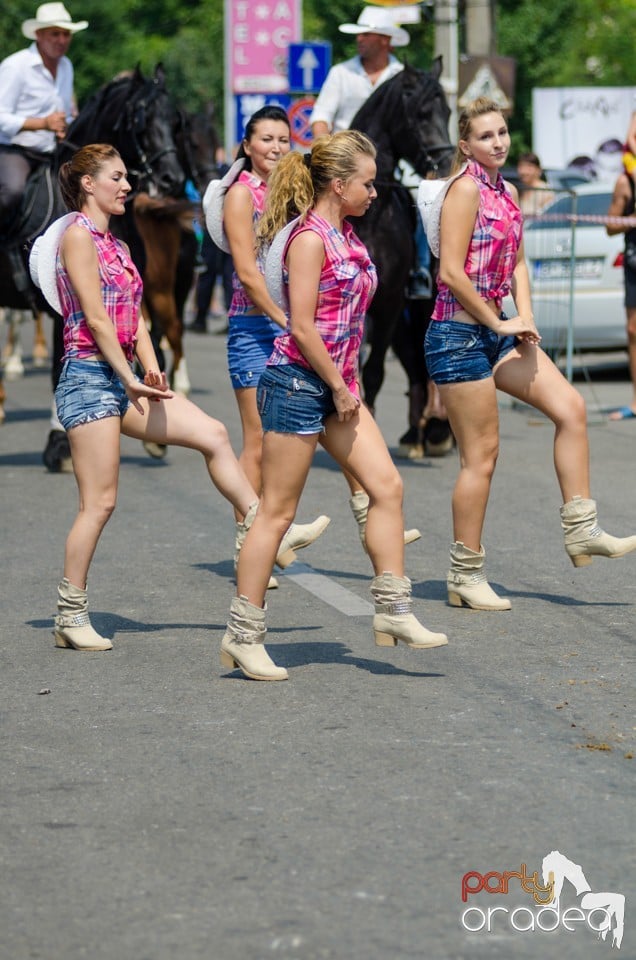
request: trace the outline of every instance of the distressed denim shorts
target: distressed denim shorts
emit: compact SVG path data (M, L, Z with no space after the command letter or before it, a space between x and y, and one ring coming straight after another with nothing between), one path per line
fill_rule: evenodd
M483 324L468 324L453 320L445 321L431 320L425 336L424 346L426 365L430 377L434 383L439 385L477 381L491 377L494 366L516 346L516 338L512 336L500 336ZM508 319L502 313L501 320Z
M233 389L256 387L272 352L275 338L283 332L280 326L264 315L249 315L247 316L230 316L227 343L228 366Z
M264 432L272 432L305 435L318 434L324 432L324 422L329 415L335 412L335 406L331 389L315 372L296 364L268 366L260 379L257 391L257 404Z
M69 359L64 362L55 395L58 418L67 431L79 425L112 416L123 417L130 406L130 402L119 378L108 363L103 361Z

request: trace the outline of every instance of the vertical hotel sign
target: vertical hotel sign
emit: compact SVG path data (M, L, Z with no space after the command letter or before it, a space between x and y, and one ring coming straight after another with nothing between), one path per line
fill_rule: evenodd
M299 40L301 33L301 0L226 0L226 62L229 66L229 88L234 94L251 93L281 93L288 91L287 51L289 43Z

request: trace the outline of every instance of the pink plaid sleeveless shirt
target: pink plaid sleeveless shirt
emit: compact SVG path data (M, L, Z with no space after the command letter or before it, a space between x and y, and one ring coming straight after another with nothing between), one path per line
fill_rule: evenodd
M465 271L480 295L485 301L494 300L499 310L504 297L510 292L512 276L517 262L517 255L522 235L522 213L507 190L500 172L494 185L480 165L471 161L463 175L472 177L479 189L479 207L465 263ZM456 313L463 309L446 285L438 281L438 294L431 320L451 320Z
M266 183L250 171L243 170L235 182L229 189L233 188L236 183L243 183L248 189L251 195L254 210L253 215L253 221L254 227L263 212L265 200ZM232 278L233 294L229 314L231 316L242 316L255 309L255 305L248 296L240 282L235 271ZM257 253L256 259L259 270L264 273L264 263L261 255Z
M291 241L303 231L310 230L321 236L325 250L325 260L321 272L315 318L316 327L332 359L349 388L357 394L359 358L366 313L377 287L376 269L365 246L355 233L350 223L345 221L342 233L312 210L303 224L294 231L288 242L284 256ZM291 333L289 320L287 330L275 340L273 352L267 365L295 363L310 369L310 365L299 350ZM289 284L289 275L283 259L283 277L285 285Z
M96 247L101 290L104 305L116 331L119 342L128 360L133 361L142 294L142 280L125 246L109 232L101 233L88 217L80 213L74 223L88 230ZM56 260L56 276L64 323L64 359L84 359L100 352L87 323L79 301L66 271L63 267L58 253Z

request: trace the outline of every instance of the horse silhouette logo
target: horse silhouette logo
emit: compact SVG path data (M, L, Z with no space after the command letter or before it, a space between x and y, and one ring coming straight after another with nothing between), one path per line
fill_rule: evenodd
M598 927L598 937L605 940L609 931L612 930L612 947L620 948L624 931L624 917L625 895L613 892L593 892L580 865L574 863L558 851L553 849L542 861L542 874L544 884L553 883L553 902L557 911L559 910L559 900L565 879L569 881L575 888L577 896L581 896L580 907L587 910L605 912L605 918Z

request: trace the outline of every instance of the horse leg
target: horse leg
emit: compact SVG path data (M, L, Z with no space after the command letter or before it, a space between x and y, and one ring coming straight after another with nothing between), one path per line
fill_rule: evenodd
M45 465L50 472L59 473L57 472L69 473L73 472L69 441L65 431L59 422L53 396L52 405L51 426L42 458ZM60 315L54 315L53 320L53 350L51 374L53 394L60 379L63 363L64 348L63 335L63 321Z
M400 437L397 456L407 459L420 459L424 457L424 444L422 432L423 426L422 422L423 412L427 399L427 381L423 350L422 316L427 302L421 300L408 302L397 323L393 343L393 349L407 376L409 384L407 396L408 400L407 431Z
M384 379L384 363L386 354L391 343L396 324L403 305L403 301L391 304L389 297L381 295L375 299L367 316L367 342L370 348L367 358L362 369L362 383L365 403L374 413L375 403Z
M34 317L34 324L35 328L34 333L33 354L32 352L34 367L41 367L45 366L48 359L48 347L44 331L43 320L43 315L39 310Z
M11 308L8 312L8 333L7 344L4 353L4 369L7 380L15 380L21 378L24 374L24 366L22 360L22 350L20 326L22 321L23 311Z

